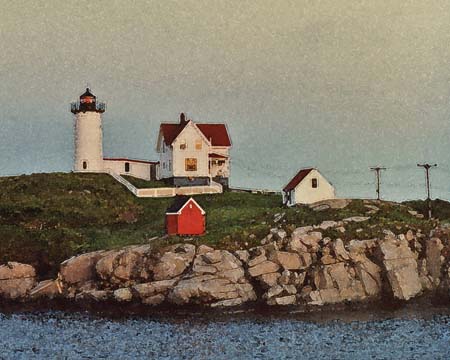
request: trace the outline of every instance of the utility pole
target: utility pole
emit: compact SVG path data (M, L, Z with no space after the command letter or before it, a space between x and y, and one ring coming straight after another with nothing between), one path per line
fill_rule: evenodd
M377 186L376 190L377 194L377 200L380 200L380 171L385 170L386 170L386 168L377 166L378 167L372 167L369 169L376 172L377 182Z
M428 217L430 220L432 215L431 212L431 204L430 189L430 185L429 170L433 167L437 167L437 164L432 164L425 163L427 164L417 164L418 167L422 167L425 169L426 175L427 196L428 212Z

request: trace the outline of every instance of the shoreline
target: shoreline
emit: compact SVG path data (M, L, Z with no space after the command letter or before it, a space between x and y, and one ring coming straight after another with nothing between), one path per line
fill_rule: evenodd
M46 315L50 313L61 313L70 317L81 314L96 318L115 320L139 319L159 321L182 321L186 319L200 321L218 321L255 320L260 322L284 320L294 320L318 323L337 321L349 322L358 321L379 321L392 318L425 319L437 315L450 315L450 299L428 294L412 299L408 302L392 300L388 301L386 299L366 302L332 304L317 306L304 305L282 306L270 306L263 303L250 304L229 308L206 308L199 305L175 306L165 305L153 307L137 303L119 304L113 301L100 303L93 301L82 301L74 302L64 299L43 300L30 302L1 302L0 307L0 314L7 316L16 315Z

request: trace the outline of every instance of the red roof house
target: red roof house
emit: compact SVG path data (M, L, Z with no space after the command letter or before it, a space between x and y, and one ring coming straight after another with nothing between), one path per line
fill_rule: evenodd
M166 211L166 231L168 235L204 235L206 228L206 213L196 201L192 197L182 196L178 196L173 203Z
M197 123L187 118L182 112L178 123L161 123L157 145L157 151L160 157L159 166L159 177L166 182L175 186L195 186L210 185L212 181L228 188L230 172L230 150L232 145L226 124L216 123Z

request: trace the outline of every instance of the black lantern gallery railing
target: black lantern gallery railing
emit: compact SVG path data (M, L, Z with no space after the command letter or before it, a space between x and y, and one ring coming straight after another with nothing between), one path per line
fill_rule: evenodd
M71 112L75 114L81 112L92 111L101 113L105 112L106 108L106 104L102 102L98 102L94 101L92 102L75 102L71 103Z

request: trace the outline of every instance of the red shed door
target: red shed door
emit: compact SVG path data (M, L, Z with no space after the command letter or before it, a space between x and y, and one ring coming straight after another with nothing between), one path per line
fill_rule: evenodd
M191 200L182 208L181 213L178 217L178 233L181 235L200 235L204 234L205 230L205 217L200 208Z

